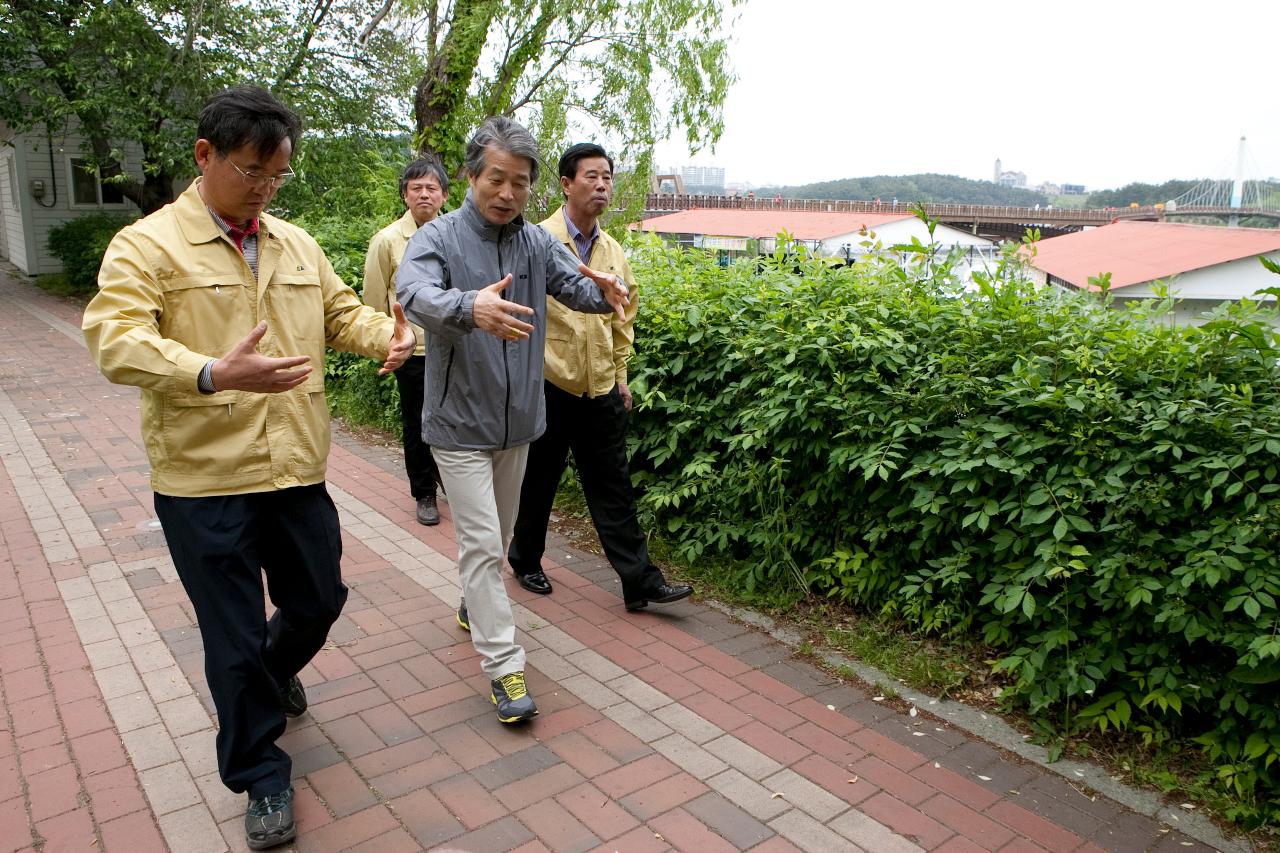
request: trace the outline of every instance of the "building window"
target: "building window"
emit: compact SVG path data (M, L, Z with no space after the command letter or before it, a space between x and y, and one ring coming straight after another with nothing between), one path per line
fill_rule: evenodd
M103 184L96 169L90 169L88 160L77 158L69 158L72 207L123 206L124 198L118 187L112 184Z

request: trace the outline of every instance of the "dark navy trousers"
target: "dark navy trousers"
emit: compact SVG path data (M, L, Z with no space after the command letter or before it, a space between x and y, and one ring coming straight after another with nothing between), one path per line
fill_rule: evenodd
M409 356L401 367L394 372L400 394L401 414L406 471L410 484L411 496L416 499L436 496L439 473L430 448L422 439L422 416L424 400L425 368L425 356Z
M338 514L324 483L252 494L192 498L155 495L155 505L177 572L194 607L204 648L206 676L218 716L217 755L220 778L229 789L257 798L282 791L290 785L291 758L274 743L285 730L286 719L280 705L279 690L311 660L325 642L330 627L340 614L348 593L340 574L341 541ZM266 619L263 573L275 612Z
M665 582L660 570L650 562L647 541L639 525L626 452L626 428L628 415L617 386L607 395L594 398L571 395L549 382L545 382L547 428L543 435L531 444L520 496L519 513L507 557L516 573L527 573L540 570L554 497L571 451L594 526L607 559L620 577L626 602L644 597L644 592Z

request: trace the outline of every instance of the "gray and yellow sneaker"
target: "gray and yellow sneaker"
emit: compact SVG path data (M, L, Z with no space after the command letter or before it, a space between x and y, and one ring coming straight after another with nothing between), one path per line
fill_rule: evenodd
M245 817L246 842L249 848L253 850L265 849L286 843L294 839L296 835L296 826L292 812L293 788L289 787L282 792L255 799L250 797Z
M532 697L528 694L523 671L506 674L491 682L491 699L497 707L497 714L500 722L508 724L520 722L530 719L539 713Z
M299 678L296 674L290 680L286 686L278 691L281 706L286 716L290 718L297 718L306 711L308 704L306 692Z
M460 604L456 616L458 625L465 631L470 632L470 627L465 598L460 601Z

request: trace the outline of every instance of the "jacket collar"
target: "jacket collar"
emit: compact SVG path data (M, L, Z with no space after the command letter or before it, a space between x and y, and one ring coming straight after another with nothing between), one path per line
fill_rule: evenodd
M524 228L525 222L523 215L519 215L510 223L500 226L489 222L481 213L473 201L472 192L468 189L462 205L458 211L458 215L483 239L490 242L495 242L508 239Z
M173 214L184 237L192 244L200 244L212 242L223 237L224 233L213 219L198 190L202 178L197 177L190 185L172 204ZM259 240L268 236L277 220L265 213L259 216Z
M568 232L563 204L539 224L549 232L558 240L572 248L572 240Z
M400 235L407 239L412 237L415 234L419 227L416 222L411 211L406 210L405 214L397 221L398 228Z

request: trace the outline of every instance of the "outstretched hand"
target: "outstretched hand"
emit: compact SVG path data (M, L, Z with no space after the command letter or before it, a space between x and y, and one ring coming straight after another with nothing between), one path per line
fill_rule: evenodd
M594 280L603 292L607 301L613 308L620 320L626 321L625 309L629 304L629 293L626 285L621 278L616 275L598 272L588 267L584 264L579 264L578 271L583 275Z
M512 315L532 316L535 312L533 308L505 300L502 296L503 290L513 281L512 274L507 274L503 279L478 291L472 309L474 322L476 327L503 340L523 340L533 331L534 327Z
M256 347L267 331L267 323L262 321L224 357L215 361L212 367L210 377L215 388L220 391L229 390L240 390L261 393L277 393L290 390L305 381L312 371L308 356L268 357L257 352Z
M389 354L382 367L378 372L378 376L383 376L394 371L404 364L413 351L416 345L416 340L413 329L405 317L402 306L398 303L394 303L392 307L395 324L389 347Z

